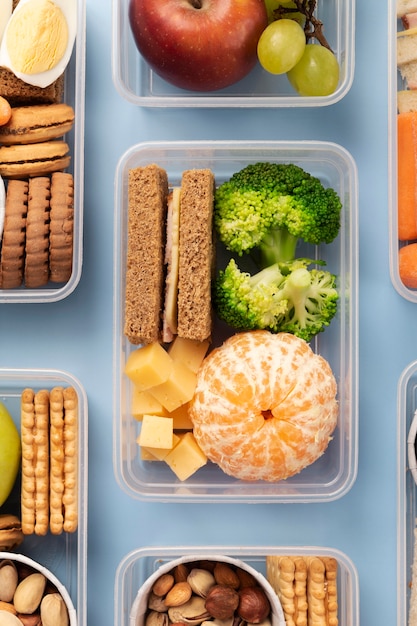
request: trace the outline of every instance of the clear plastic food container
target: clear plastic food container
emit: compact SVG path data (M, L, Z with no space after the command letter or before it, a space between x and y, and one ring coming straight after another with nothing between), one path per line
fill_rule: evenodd
M21 567L25 569L29 568L28 572L35 573L41 573L46 577L48 586L52 585L59 593L64 601L67 608L69 621L69 626L77 626L77 613L70 596L66 588L56 576L47 568L46 568L35 561L21 554L16 554L8 552L0 552L0 562L6 560L14 562L17 568Z
M343 98L350 89L354 74L354 48L355 0L328 0L317 3L316 15L323 22L325 35L337 57L340 68L340 78L338 87L332 95L321 97L301 97L294 91L285 75L275 76L267 73L258 65L248 76L234 85L216 92L195 92L179 89L169 84L154 73L138 52L132 35L128 18L129 0L113 0L112 67L114 85L121 96L136 105L155 107L298 107L315 107L333 104Z
M76 533L63 533L55 536L49 532L46 536L26 535L22 543L14 549L14 552L29 558L46 568L58 579L65 588L76 610L76 621L71 622L71 626L86 626L87 622L87 534L88 470L88 410L86 393L78 380L72 375L66 372L57 370L0 369L0 401L5 405L20 431L20 401L22 392L27 386L35 391L42 389L51 389L56 386L74 387L78 397L78 439L79 443L78 462L78 480L79 484L78 505L78 527ZM2 507L2 513L11 513L20 517L20 482L18 477L12 493Z
M397 621L398 626L408 625L408 618L412 585L412 569L413 561L416 557L415 548L417 544L415 539L417 530L417 486L416 482L417 474L416 449L417 417L417 361L413 361L405 368L400 377L398 385L398 466L397 479L398 483L397 496L397 515L398 533L397 537L398 545L397 564L398 568L397 575L398 586Z
M74 210L72 272L70 279L64 284L49 282L45 287L29 289L24 286L14 289L0 289L0 303L18 303L55 302L63 299L73 292L80 280L82 268L83 250L83 213L84 191L84 145L85 97L85 60L86 38L86 0L77 0L77 33L74 47L70 61L65 71L65 80L63 101L74 108L75 116L74 125L70 132L65 135L64 139L68 144L70 149L71 161L68 171L72 173L74 178Z
M230 502L305 502L334 500L345 494L355 481L357 469L358 370L358 271L357 176L356 165L348 152L336 144L317 142L268 142L215 141L201 142L144 143L133 146L119 159L115 179L114 279L114 468L118 484L132 497L157 501ZM338 276L338 287L341 295L338 312L329 327L311 342L312 348L328 360L338 382L339 419L332 441L322 457L297 475L276 483L239 481L225 474L214 464L209 463L184 482L180 482L166 464L143 461L136 441L141 424L130 415L131 385L124 373L125 363L133 347L123 335L127 233L128 172L132 168L155 162L167 170L170 185L179 185L183 169L192 168L212 168L218 185L243 167L259 160L295 163L320 178L325 186L332 186L338 193L343 202L341 232L332 244L306 248L301 255L327 261L327 268Z
M397 19L396 6L395 0L390 0L388 10L388 48L389 52L388 63L388 163L389 170L388 181L389 215L389 255L391 280L394 287L401 296L412 302L417 302L417 289L406 286L402 281L399 270L399 250L409 243L413 243L417 240L399 241L398 216L398 181L397 174L398 166L397 127L398 101L397 96L398 92L407 89L406 81L402 79L401 74L397 67L397 33L404 30L401 20Z
M166 567L168 562L178 558L194 555L199 555L208 559L221 555L234 559L239 559L264 576L266 575L265 559L267 555L285 555L324 556L336 558L338 565L338 584L339 626L359 626L359 585L357 571L351 560L343 553L337 550L325 547L299 546L250 546L242 547L230 546L188 547L162 547L142 548L132 551L121 561L116 571L115 584L115 609L114 622L115 626L133 626L134 622L131 618L131 613L137 598L137 594L148 578L160 569Z

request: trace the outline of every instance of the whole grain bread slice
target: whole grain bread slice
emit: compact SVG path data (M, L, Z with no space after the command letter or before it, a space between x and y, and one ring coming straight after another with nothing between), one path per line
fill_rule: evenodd
M130 169L128 176L128 232L125 297L124 334L132 344L146 344L159 340L162 308L163 304L165 223L167 209L168 181L166 172L155 163L146 166Z
M212 325L211 283L213 274L214 260L213 229L213 209L214 175L210 169L191 169L183 172L181 186L180 211L179 258L178 294L178 325L177 330L178 336L194 340L202 341L211 337Z

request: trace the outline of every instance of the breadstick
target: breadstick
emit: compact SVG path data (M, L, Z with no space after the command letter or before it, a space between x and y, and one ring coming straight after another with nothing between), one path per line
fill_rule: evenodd
M35 422L34 393L32 389L26 389L22 392L21 399L21 433L22 455L21 498L21 517L22 531L25 535L34 533L35 525L35 481L34 458L34 436Z
M35 433L34 442L36 458L35 473L35 483L36 487L35 496L35 534L40 535L45 535L49 527L49 392L46 390L40 390L35 395L34 401L35 409Z
M64 532L75 532L78 524L78 399L77 394L74 388L70 387L64 390L64 491L63 495L64 515Z
M50 529L52 534L60 534L63 530L63 501L62 503L64 488L64 408L63 387L54 387L50 393Z

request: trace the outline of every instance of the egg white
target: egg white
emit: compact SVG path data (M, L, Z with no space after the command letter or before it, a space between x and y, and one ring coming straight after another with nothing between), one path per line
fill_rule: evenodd
M27 74L17 71L12 64L7 46L7 31L14 18L22 8L34 0L20 0L8 21L3 34L0 47L0 66L5 67L11 71L19 78L28 84L42 88L46 87L55 81L64 71L70 60L75 40L77 27L77 0L53 0L54 4L61 9L67 22L68 32L68 40L65 53L56 66L46 71L34 74ZM1 3L6 0L0 0ZM34 42L34 47L36 46L36 42Z
M2 40L3 34L10 18L12 14L13 0L1 0L0 5L0 41Z

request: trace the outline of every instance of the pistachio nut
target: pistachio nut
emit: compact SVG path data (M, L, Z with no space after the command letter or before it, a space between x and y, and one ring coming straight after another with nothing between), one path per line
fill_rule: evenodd
M207 570L199 568L193 568L188 576L187 581L195 594L205 598L210 589L215 583L215 579L212 573Z
M37 612L36 612L32 614L23 614L19 613L17 616L20 620L22 622L23 626L42 626L41 618L39 613Z
M13 598L16 589L18 584L18 574L17 569L15 565L12 561L5 559L0 564L0 600L6 602L10 602Z
M169 622L167 613L164 613L156 611L150 611L146 617L145 622L145 626L168 626Z
M42 626L68 626L69 622L69 617L67 608L62 596L58 593L49 593L44 596L40 604L40 613Z
M23 579L18 585L15 592L13 600L15 608L18 613L32 613L39 607L46 585L46 578L41 572L35 572Z
M148 608L155 611L161 612L165 612L168 608L165 604L164 598L161 597L156 595L152 592L151 592L148 597Z
M168 615L171 622L180 622L188 626L197 626L206 620L210 618L210 616L205 607L205 600L198 596L193 595L188 602L180 606L174 607L170 607L168 611Z
M2 610L0 610L0 626L22 626L22 623L18 617L12 613L8 611Z

